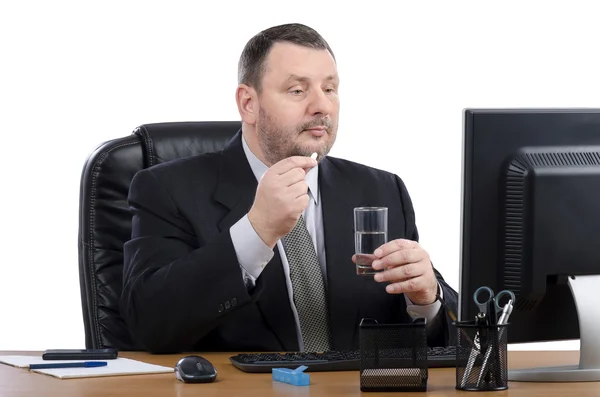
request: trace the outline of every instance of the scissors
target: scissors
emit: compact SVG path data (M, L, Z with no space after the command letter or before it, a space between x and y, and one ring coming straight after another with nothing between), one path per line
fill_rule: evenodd
M502 298L506 296L514 303L515 301L515 296L513 292L509 290L504 290L495 295L493 290L485 285L477 289L474 293L473 298L481 313L485 314L487 325L495 325L498 321L498 313L502 312L503 308L499 304ZM485 301L481 301L480 296L482 293L488 296Z

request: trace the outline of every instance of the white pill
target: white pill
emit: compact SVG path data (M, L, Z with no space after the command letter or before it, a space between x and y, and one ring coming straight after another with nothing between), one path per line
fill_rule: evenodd
M310 157L315 160L317 159L318 154L315 152L310 156Z

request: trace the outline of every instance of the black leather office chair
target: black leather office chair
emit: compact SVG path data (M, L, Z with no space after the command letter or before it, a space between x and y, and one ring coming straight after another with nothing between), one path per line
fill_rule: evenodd
M85 164L81 178L79 235L78 242L80 283L85 332L85 343L87 348L113 347L122 350L140 350L132 340L119 309L119 301L122 290L123 246L131 235L131 215L127 201L128 192L131 180L138 171L159 163L222 149L241 127L241 122L183 122L146 124L135 129L131 135L102 143L89 156Z

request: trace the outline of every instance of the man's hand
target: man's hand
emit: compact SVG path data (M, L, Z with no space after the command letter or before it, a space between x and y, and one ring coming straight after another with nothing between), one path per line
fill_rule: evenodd
M248 214L248 218L251 224L266 245L273 249L278 240L290 232L296 224L302 213L307 207L309 202L308 185L305 180L306 172L317 165L317 161L309 157L294 156L282 160L270 167L259 182L254 202Z
M425 305L435 303L438 285L428 253L416 241L401 239L397 239L384 244L374 252L376 259L372 264L373 268L382 271L374 275L375 280L379 282L390 282L386 287L386 291L391 294L404 293L414 304ZM352 261L355 261L355 254Z

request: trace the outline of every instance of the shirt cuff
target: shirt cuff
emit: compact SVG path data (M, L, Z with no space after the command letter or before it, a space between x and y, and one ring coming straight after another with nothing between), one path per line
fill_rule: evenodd
M260 275L264 268L274 256L274 251L267 246L258 235L249 220L247 214L230 228L230 233L232 241L237 257L239 264L243 271L255 281Z
M441 308L441 304L440 300L436 299L432 304L426 305L416 305L404 294L406 302L408 314L414 319L419 318L425 318L427 321L427 325L431 324ZM443 290L438 282L438 290L441 298L443 299Z

